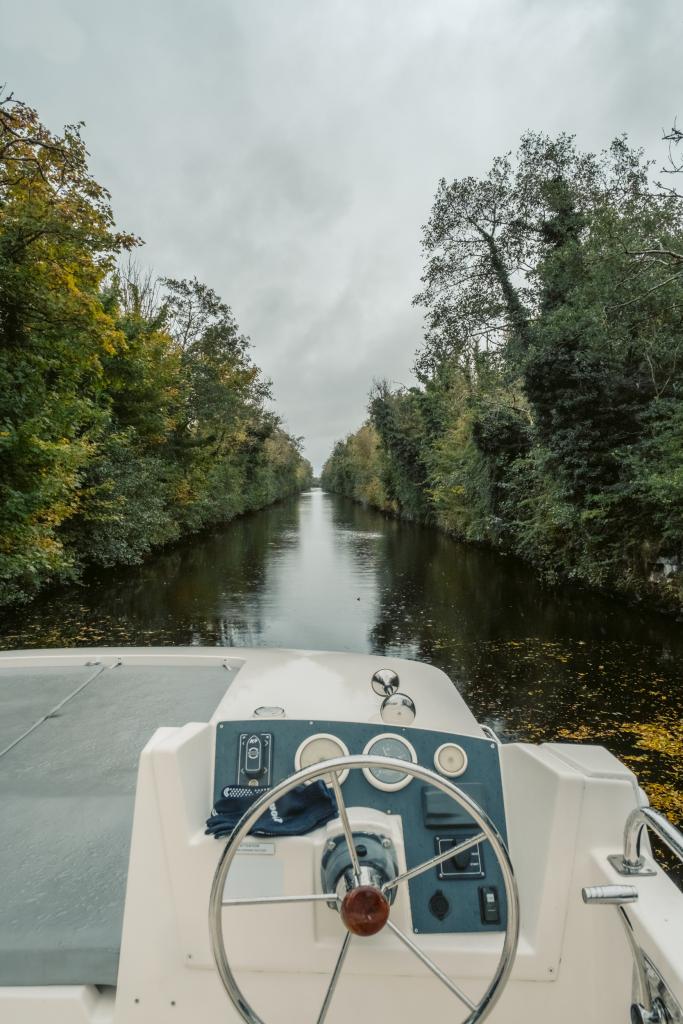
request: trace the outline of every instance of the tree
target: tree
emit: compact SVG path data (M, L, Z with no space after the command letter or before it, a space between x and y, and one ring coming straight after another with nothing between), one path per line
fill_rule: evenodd
M455 357L467 372L473 371L482 350L490 360L500 359L504 347L521 358L531 345L533 324L542 309L553 301L553 282L539 277L538 266L554 250L578 243L592 213L609 195L616 201L636 201L647 196L647 166L640 152L630 150L623 139L617 139L608 150L596 156L577 151L573 136L562 133L554 139L539 133L525 133L514 161L509 153L494 160L490 171L482 180L468 177L450 182L440 181L429 220L424 229L422 245L425 259L422 290L413 301L426 309L426 340L416 366L423 380L433 376L441 362Z
M74 572L74 560L62 543L57 529L79 509L78 481L107 413L98 401L103 361L124 343L114 320L103 308L99 292L118 255L138 243L134 236L115 231L107 192L90 176L79 124L66 127L62 136L54 135L40 123L36 111L8 95L0 99L0 538L0 599L34 591L43 577L66 578Z

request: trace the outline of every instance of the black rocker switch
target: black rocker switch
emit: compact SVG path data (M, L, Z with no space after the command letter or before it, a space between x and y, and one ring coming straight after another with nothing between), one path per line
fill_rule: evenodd
M256 734L252 734L247 740L246 746L245 769L246 774L251 777L261 775L263 768L263 746L261 738Z
M236 784L240 786L261 787L269 787L271 783L271 774L273 747L273 734L262 732L240 733L239 740L237 774Z
M500 924L500 902L497 886L479 886L479 893L481 920L483 924Z
M458 853L452 858L452 862L456 870L460 871L465 870L470 866L470 861L471 857L470 850L466 850Z

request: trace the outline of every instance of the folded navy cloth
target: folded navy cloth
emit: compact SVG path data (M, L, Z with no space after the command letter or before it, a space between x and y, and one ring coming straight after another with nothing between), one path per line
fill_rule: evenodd
M250 830L250 835L265 836L281 836L304 835L335 817L337 813L336 801L333 794L321 779L309 785L301 784L270 805ZM230 835L236 825L254 801L268 791L265 787L232 786L224 788L222 798L218 800L210 818L206 822L205 834L220 838Z

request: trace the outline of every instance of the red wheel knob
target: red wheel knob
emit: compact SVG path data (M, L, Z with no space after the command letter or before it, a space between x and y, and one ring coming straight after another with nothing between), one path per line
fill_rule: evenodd
M340 914L346 927L350 932L360 936L368 936L378 933L385 925L389 916L389 903L380 890L372 886L358 886L347 893L342 902Z

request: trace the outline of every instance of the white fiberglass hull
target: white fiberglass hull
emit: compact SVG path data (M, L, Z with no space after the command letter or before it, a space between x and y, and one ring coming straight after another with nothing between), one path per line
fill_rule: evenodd
M512 974L490 1019L511 1022L627 1021L631 1004L647 998L635 988L632 940L660 973L674 1015L683 998L683 895L646 852L647 875L624 878L607 857L621 853L624 821L643 798L634 775L603 748L586 745L499 743L480 727L444 673L418 663L356 655L273 650L115 649L0 654L0 809L3 813L0 913L0 1024L196 1024L197 1019L243 1020L228 998L216 970L207 921L209 891L223 845L203 831L214 800L217 725L245 722L278 738L279 721L317 723L350 737L359 729L388 733L369 679L380 666L394 668L416 707L414 745L436 732L493 748L499 763L509 849L519 891L520 937ZM226 908L226 949L245 993L264 1022L316 1021L345 930L340 915L323 904ZM467 1010L387 928L369 938L353 938L326 1020L390 1020L402 1024L425 1018L465 1019ZM309 834L257 843L237 858L232 892L292 894L320 886L320 861L339 824L332 820ZM495 969L504 937L500 930L421 932L414 890L404 891L391 908L392 918L476 1003ZM348 808L353 830L387 832L405 862L407 817L378 810L369 799ZM622 908L583 903L582 888L617 883L635 886L638 898ZM464 888L437 882L455 905Z

